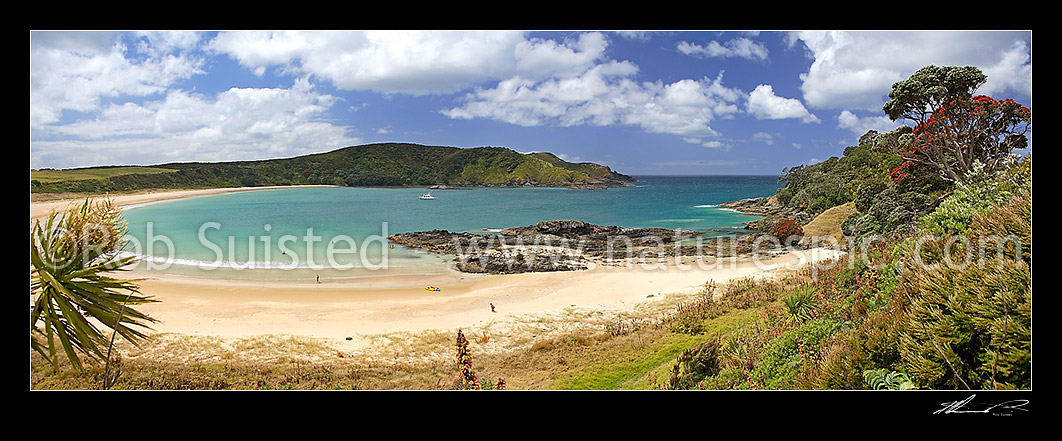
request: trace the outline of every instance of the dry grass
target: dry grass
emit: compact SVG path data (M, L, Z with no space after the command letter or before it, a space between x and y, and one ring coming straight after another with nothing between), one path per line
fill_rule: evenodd
M146 174L169 173L177 170L154 167L130 166L128 167L104 167L58 170L52 169L30 170L30 179L45 182L52 182L68 180L97 179L101 179L128 174Z
M850 216L857 211L853 201L845 204L828 209L819 215L806 225L803 226L803 231L806 242L811 238L819 238L822 243L821 238L830 237L838 244L843 244L845 240L845 236L842 227L842 223ZM810 246L817 245L814 243L806 243Z
M120 343L122 373L114 389L220 389L235 390L312 389L430 390L451 389L459 374L456 363L455 329L367 336L342 347L314 338L285 335L271 335L239 339L162 334L151 337L140 349ZM679 334L668 329L667 317L686 304L699 298L703 293L660 295L631 312L568 309L556 314L531 315L462 330L469 340L474 369L480 379L492 381L503 378L509 389L642 389L652 387L646 375L668 366L681 351L698 343L708 336ZM97 389L102 367L92 367L86 374L75 374L67 368L55 374L37 354L31 354L31 389ZM725 317L712 326L712 333L724 332L734 324ZM726 296L742 290L741 285L716 290Z

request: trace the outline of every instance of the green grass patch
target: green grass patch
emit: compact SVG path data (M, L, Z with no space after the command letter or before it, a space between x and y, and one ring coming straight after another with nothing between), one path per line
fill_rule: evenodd
M716 335L725 334L751 320L755 315L758 308L749 309L733 310L721 316L703 321L705 333L693 335L670 332L666 332L653 338L651 343L641 346L627 345L615 350L604 350L595 357L601 361L588 363L565 373L565 376L555 380L550 389L571 390L632 390L653 388L648 378L666 379L675 360L685 349L695 346Z
M30 179L46 183L74 180L97 179L104 179L116 176L131 174L150 174L167 173L177 171L171 169L152 167L125 166L123 167L110 167L86 168L59 170L52 169L34 170L30 170Z
M647 346L619 353L609 353L607 357L600 357L602 361L581 366L556 379L550 389L559 390L605 390L628 389L648 389L647 374L662 365L668 364L687 348L697 344L708 337L704 335L689 335L668 333L657 338Z

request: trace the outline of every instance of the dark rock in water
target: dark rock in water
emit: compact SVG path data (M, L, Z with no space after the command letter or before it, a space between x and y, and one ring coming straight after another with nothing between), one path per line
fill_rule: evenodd
M525 243L498 235L479 235L467 233L455 233L444 230L432 230L422 232L402 233L388 237L391 242L412 248L440 254L454 255L455 267L460 271L472 273L507 274L527 272L583 270L588 268L588 260L579 253L563 248L564 244L560 240L554 241L544 240L540 238L530 239Z
M599 226L579 220L550 220L528 226L503 229L497 235L485 234L455 233L444 230L436 230L397 234L389 237L391 242L434 253L455 255L456 269L467 272L504 273L547 271L564 271L586 269L590 258L611 256L615 253L628 254L635 248L652 248L698 236L703 233L698 232L660 228L626 228L615 226Z
M439 254L456 254L460 251L457 248L479 240L482 237L467 233L453 233L446 230L437 229L428 231L396 234L388 238L391 242L412 248Z
M698 236L700 232L659 228L625 228L617 226L603 226L592 224L579 220L552 220L540 222L535 225L505 229L500 232L504 243L512 245L525 245L529 244L551 246L559 246L565 248L576 248L580 254L593 257L603 257L612 253L626 251L632 248L660 246Z
M589 268L586 259L577 255L569 255L561 253L521 252L501 252L495 251L474 255L466 255L455 258L455 268L464 272L475 273L508 274L530 272L545 272L583 270Z
M519 236L550 235L561 237L574 238L594 234L606 233L614 231L619 227L604 227L595 225L579 220L551 220L539 222L535 225L505 229L500 231L501 235L514 237Z
M504 229L495 234L456 233L444 230L435 230L396 234L389 237L391 242L412 248L440 254L454 255L454 269L470 273L508 274L528 272L587 270L592 262L610 264L631 259L708 256L723 257L775 253L780 246L773 241L764 239L772 236L751 232L728 231L736 234L691 243L682 241L703 234L698 232L660 228L628 228L596 225L578 220L550 220L527 226ZM793 214L760 200L744 200L732 205L747 210L762 209L766 216Z
M499 234L511 238L531 238L543 236L549 236L571 240L606 241L611 238L613 241L629 239L637 243L645 242L660 243L668 243L682 240L702 234L698 232L681 230L674 230L663 228L626 228L615 226L601 226L592 224L579 220L553 220L549 221L543 221L531 226L519 227L501 230Z

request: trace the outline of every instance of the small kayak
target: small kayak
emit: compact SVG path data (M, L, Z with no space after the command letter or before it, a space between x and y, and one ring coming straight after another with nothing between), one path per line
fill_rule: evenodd
M431 291L441 291L441 289L437 287L433 286L428 286L424 289Z

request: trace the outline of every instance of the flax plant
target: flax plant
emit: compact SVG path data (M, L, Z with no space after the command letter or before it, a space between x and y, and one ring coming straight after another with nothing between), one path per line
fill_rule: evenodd
M147 335L132 326L150 329L148 325L156 320L127 306L158 301L140 294L137 282L143 279L122 279L111 277L109 273L128 270L135 257L118 255L124 243L126 224L122 211L109 200L96 202L86 199L81 205L74 205L62 215L53 210L43 223L38 219L31 229L31 248L30 252L31 348L47 359L54 368L58 367L57 350L60 345L75 370L84 370L78 354L86 355L90 360L110 360L109 350L116 332L131 343L138 344ZM110 340L105 336L99 325L111 329Z

